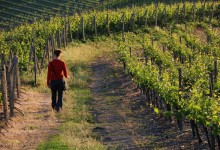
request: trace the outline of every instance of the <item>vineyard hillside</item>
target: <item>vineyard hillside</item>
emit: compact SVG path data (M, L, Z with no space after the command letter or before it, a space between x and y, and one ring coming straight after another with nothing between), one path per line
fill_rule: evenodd
M91 0L53 0L32 0L28 1L22 0L1 0L0 5L0 31L0 71L1 77L0 122L1 132L0 145L6 149L12 149L18 145L20 149L24 148L51 149L207 149L214 150L220 148L220 78L219 74L220 64L220 1L198 0L187 1L181 0L148 1L142 0ZM66 79L68 87L64 95L63 108L59 113L50 108L50 90L46 84L46 80L48 63L54 58L54 52L57 48L63 50L61 58L67 65L70 78ZM34 138L38 140L34 145ZM21 133L24 137L19 139ZM28 135L31 139L27 141ZM38 96L42 96L38 101Z

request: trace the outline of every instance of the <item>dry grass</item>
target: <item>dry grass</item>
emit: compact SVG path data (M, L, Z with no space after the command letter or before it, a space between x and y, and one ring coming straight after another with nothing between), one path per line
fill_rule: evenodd
M42 93L49 93L50 91L50 89L48 88L46 83L47 79L47 68L43 68L40 73L37 74L37 84L35 87L34 82L34 73L32 72L27 72L23 75L21 76L22 88L28 91L32 91Z
M19 113L15 111L15 116L11 118L13 120L9 122L9 127L6 127L7 131L5 130L1 130L0 143L1 150L22 149L35 149L38 145L38 143L44 140L47 140L47 137L58 133L57 129L60 124L56 121L57 119L55 115L56 115L52 110L51 112L50 103L50 96L47 94L43 93L31 92L29 91L22 94L20 100L19 98L21 106L16 104L15 106L21 109L24 115L24 116L20 115Z

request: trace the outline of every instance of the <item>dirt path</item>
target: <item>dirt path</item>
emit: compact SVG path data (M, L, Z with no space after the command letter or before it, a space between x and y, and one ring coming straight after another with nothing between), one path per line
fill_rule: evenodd
M57 128L59 124L59 123L56 119L55 114L56 113L51 110L50 103L50 96L49 94L45 94L33 92L26 92L21 95L20 101L21 105L15 105L18 107L23 111L24 115L24 116L18 113L15 114L15 117L13 117L9 127L6 129L9 131L3 130L1 131L0 140L0 149L3 150L15 150L17 149L22 150L20 149L25 150L36 149L36 148L40 142L47 139L50 135L55 134L58 132Z
M197 144L196 138L192 139L191 135L191 131L189 129L189 125L186 121L184 133L180 134L177 127L175 123L172 124L163 118L159 118L153 111L145 102L146 98L136 87L129 77L124 75L123 70L120 64L115 60L107 54L108 57L98 58L92 67L94 76L91 85L91 89L93 94L94 100L92 104L92 112L96 122L97 122L97 127L93 130L95 135L97 135L103 143L108 146L108 149L168 149L166 150L175 149L207 149L207 142L200 145Z

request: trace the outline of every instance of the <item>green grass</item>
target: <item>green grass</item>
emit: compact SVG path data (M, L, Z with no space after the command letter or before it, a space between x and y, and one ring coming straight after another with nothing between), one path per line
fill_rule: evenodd
M40 150L55 149L53 150L65 149L69 149L86 150L84 149L93 150L99 150L108 149L103 144L96 139L97 137L92 133L92 129L97 126L96 125L91 114L89 105L92 101L92 97L91 92L89 86L91 82L92 72L91 68L91 64L97 57L112 51L116 50L116 45L110 38L103 41L95 42L89 42L82 44L83 43L72 45L63 52L61 59L67 63L68 69L71 78L67 80L68 86L68 90L64 96L63 106L63 110L57 114L58 119L62 121L63 123L60 128L60 133L57 135L50 138L49 141L46 141L40 144L38 148ZM40 81L38 87L34 90L41 91L47 91L46 87L43 86L45 78L46 71L44 71L39 80Z
M53 149L60 150L66 150L70 149L69 147L62 142L60 137L58 136L54 136L50 138L49 141L41 144L39 146L37 149L38 150L55 150Z

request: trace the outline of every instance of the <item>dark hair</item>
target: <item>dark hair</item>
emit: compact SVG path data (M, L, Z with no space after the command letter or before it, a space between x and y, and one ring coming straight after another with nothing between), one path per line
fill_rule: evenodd
M60 49L56 49L55 51L54 49L54 55L57 57L59 57L62 51Z

